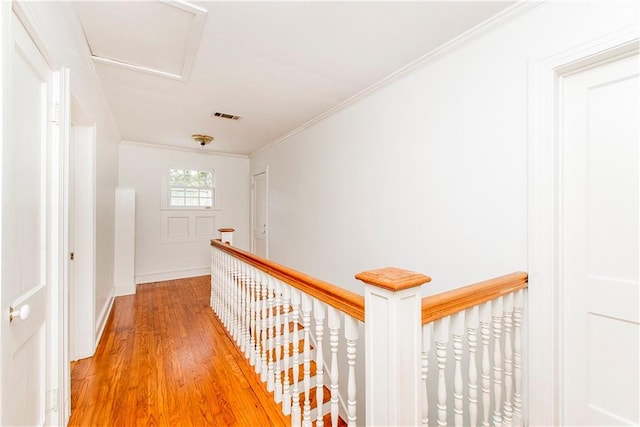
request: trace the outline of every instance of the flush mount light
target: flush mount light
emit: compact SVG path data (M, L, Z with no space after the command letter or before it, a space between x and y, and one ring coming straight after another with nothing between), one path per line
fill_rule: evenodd
M214 138L212 136L201 134L194 134L191 136L193 140L197 142L199 145L204 146L208 144L213 141Z

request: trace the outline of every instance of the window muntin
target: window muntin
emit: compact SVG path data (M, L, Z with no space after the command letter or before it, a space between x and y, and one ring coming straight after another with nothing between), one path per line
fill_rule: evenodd
M213 171L204 171L184 169L169 168L169 191L168 204L169 208L212 208L214 204L214 188Z

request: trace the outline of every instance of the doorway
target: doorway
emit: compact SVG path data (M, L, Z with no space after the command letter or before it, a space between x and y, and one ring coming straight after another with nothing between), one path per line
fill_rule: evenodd
M640 331L638 312L640 263L638 202L640 191L638 109L638 32L628 28L535 63L530 67L529 204L529 379L529 425L637 425L640 420L637 407L639 374L637 366Z
M251 245L251 249L254 254L263 258L268 258L268 170L252 176L252 223L251 232L252 236Z
M75 99L71 100L71 126L69 142L69 287L69 314L70 360L76 360L92 356L96 348L95 315L95 150L95 127L92 120L86 115Z
M636 425L640 423L639 363L639 259L639 151L638 58L636 54L615 59L562 77L559 109L562 119L560 131L562 183L560 190L562 210L560 218L561 227L562 291L561 329L562 339L562 425Z

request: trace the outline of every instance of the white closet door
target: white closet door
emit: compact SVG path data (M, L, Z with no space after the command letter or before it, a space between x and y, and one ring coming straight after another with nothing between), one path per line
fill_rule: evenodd
M636 425L640 423L639 408L640 397L639 388L639 270L639 134L638 121L639 113L638 54L613 61L564 77L562 84L561 126L562 156L561 212L562 226L562 322L563 336L562 381L563 425Z

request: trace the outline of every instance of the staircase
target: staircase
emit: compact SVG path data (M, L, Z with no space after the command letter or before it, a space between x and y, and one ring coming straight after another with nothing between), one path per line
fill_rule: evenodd
M267 369L265 373L268 380L268 367L271 362L274 367L274 382L279 381L280 387L278 387L280 397L276 400L274 390L269 390L268 381L261 378L264 390L272 393L275 400L282 402L282 394L291 395L291 401L287 410L283 410L284 415L288 415L292 413L303 414L305 406L308 403L310 426L331 426L346 427L347 424L342 417L338 416L335 424L332 423L331 408L331 390L324 384L320 386L322 392L320 397L322 404L318 405L318 382L315 346L311 344L309 348L308 376L309 390L305 395L305 365L304 358L298 357L297 362L293 360L294 348L294 335L296 331L300 335L304 333L304 326L300 323L291 322L281 323L281 327L276 329L275 335L267 340L264 347L260 344L260 355L264 351ZM297 354L300 355L304 354L304 339L298 339ZM318 413L321 413L322 423L318 423ZM275 378L275 372L280 372L279 379ZM278 366L285 366L289 368L280 370ZM280 310L282 318L284 318L284 310ZM305 420L301 420L303 426Z
M420 425L478 425L521 426L526 424L526 406L523 399L524 381L523 314L526 304L527 273L514 273L423 298L419 287L431 279L423 274L395 268L372 270L355 275L366 285L362 296L220 242L212 241L211 306L253 371L293 426ZM359 331L364 331L366 348L356 351ZM363 377L356 381L356 363L363 364Z

